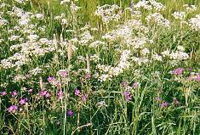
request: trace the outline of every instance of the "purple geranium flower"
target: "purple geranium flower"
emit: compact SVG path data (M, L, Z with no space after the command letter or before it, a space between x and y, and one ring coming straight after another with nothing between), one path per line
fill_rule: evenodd
M56 86L60 86L62 84L53 77L51 76L47 78L48 82L52 85Z
M46 90L41 90L39 94L42 96L45 96L47 92Z
M131 95L129 94L132 94L128 91L126 91L122 94L125 96L126 101L130 101L131 99Z
M82 95L81 98L83 102L85 102L87 98L87 96L86 95Z
M68 77L68 72L65 70L61 70L59 71L62 78L64 78Z
M51 96L51 94L46 90L41 90L39 94L39 95L44 96L47 98Z
M184 69L182 68L178 68L174 70L171 72L175 75L182 75Z
M186 70L190 71L193 69L189 68Z
M122 84L123 87L126 87L127 86L127 82L125 81L123 81Z
M138 82L134 82L132 87L135 89L137 89L137 88L139 84Z
M10 106L7 110L8 112L13 113L17 112L18 106L14 105Z
M81 91L80 93L80 90L76 89L75 91L75 95L80 95Z
M164 101L161 105L160 103L160 107L163 108L168 106L169 104L168 103Z
M18 95L17 91L15 89L12 93L13 98L14 97Z
M91 78L91 74L89 73L86 74L86 79L90 79Z
M57 92L57 96L58 100L61 100L63 97L64 93L60 90Z
M47 98L51 97L51 95L48 91L45 96Z
M1 93L0 91L0 95L3 96L7 95L7 92L6 91L2 91Z
M71 110L70 110L67 112L68 116L73 116L74 114L75 113Z
M50 83L55 81L56 79L53 77L51 76L47 78L48 82L50 82Z
M19 102L21 105L25 105L27 102L27 98L21 98Z
M33 91L33 89L28 89L27 91L28 93L32 93Z

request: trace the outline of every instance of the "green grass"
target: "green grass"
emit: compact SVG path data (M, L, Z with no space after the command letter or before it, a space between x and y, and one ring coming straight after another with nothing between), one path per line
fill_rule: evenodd
M195 30L189 25L175 19L172 15L175 11L185 11L183 4L193 4L197 6L197 10L191 13L188 13L184 21L190 23L189 20L199 14L200 8L200 1L196 0L159 0L166 8L158 13L162 14L164 18L170 20L170 27L157 23L156 20L147 21L147 16L157 12L155 9L148 11L144 9L140 9L142 16L138 16L127 9L133 0L80 0L74 3L81 8L75 13L70 7L70 3L61 6L58 1L54 0L50 1L32 0L24 4L20 4L14 1L1 0L0 5L3 2L9 4L4 7L0 7L0 127L0 134L5 135L13 134L19 135L97 135L200 135L200 120L199 114L200 94L199 90L200 82L200 37L199 30ZM115 18L106 23L103 19L95 14L97 7L107 4L117 4L120 8L115 10L111 15L119 14L120 18L116 21ZM22 13L19 9L14 12L14 6L24 10ZM170 55L166 56L162 53L169 50ZM43 18L36 17L39 13L43 13ZM28 20L23 21L23 17L28 18ZM27 21L29 24L19 24ZM9 108L15 105L19 108ZM8 22L3 25L4 19ZM15 90L18 95L13 95Z

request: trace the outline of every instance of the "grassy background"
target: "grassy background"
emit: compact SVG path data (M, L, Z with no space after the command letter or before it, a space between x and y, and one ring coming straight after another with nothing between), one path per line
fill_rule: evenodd
M94 17L93 14L95 10L98 5L111 4L116 4L121 6L122 7L126 7L130 6L132 2L136 3L137 2L140 0L78 0L77 5L81 7L82 7L81 14L82 12L82 16L84 16L84 21L94 21ZM195 5L199 7L200 7L200 1L198 0L158 0L158 2L160 2L164 4L167 7L164 12L165 16L168 16L175 11L183 10L182 9L184 4ZM33 2L36 6L37 7L42 4L43 6L48 4L46 3L48 3L51 5L53 12L53 13L58 14L62 12L62 11L66 9L59 5L59 0L32 0ZM200 8L198 8L198 10L194 13L198 12L196 13L200 12Z
M189 83L182 83L175 81L169 77L172 80L165 80L168 76L168 71L172 68L167 64L161 64L157 61L151 65L143 65L142 67L134 67L119 77L110 82L100 83L96 84L95 80L81 84L82 89L89 91L94 89L99 91L88 101L88 108L79 108L79 104L73 100L70 102L77 111L74 118L69 118L69 123L67 128L72 131L76 125L76 119L79 123L79 119L77 113L80 113L80 123L83 124L90 122L92 116L93 127L89 130L83 130L81 134L85 135L94 133L99 134L103 134L109 130L109 134L119 134L126 135L130 134L129 131L135 131L131 134L138 134L142 135L146 133L157 134L174 134L181 135L196 134L200 133L200 119L199 114L200 94L198 85L193 85ZM27 117L19 117L19 125L16 121L13 127L13 119L9 116L4 117L4 111L0 112L1 117L0 122L0 135L1 133L1 127L5 126L3 119L8 120L10 124L9 127L20 131L15 132L24 133L28 132L22 125L22 124L34 127L33 132L41 135L44 131L47 134L59 134L62 130L61 126L54 127L56 120L63 120L62 114L59 109L54 111L48 110L49 106L44 102L40 107L40 103L37 110L27 113ZM189 60L189 62L177 66L184 67L192 67L195 71L199 66L199 59L200 49L194 47L199 47L200 43L199 39L200 37L199 33L187 30L182 33L185 39L181 42L180 28L173 26L173 30L159 29L153 34L149 33L150 39L155 38L156 40L155 44L152 45L156 52L160 52L170 47L175 48L180 41L188 52L195 52L198 58ZM57 0L32 0L34 7L32 11L39 12L37 9L48 14L44 23L47 28L46 35L41 35L41 37L52 37L54 33L59 36L61 27L60 25L54 21L53 17L64 12L68 15L66 6L61 6ZM126 7L130 5L131 0L79 0L76 4L82 8L78 15L80 17L77 25L81 27L87 23L94 24L99 21L94 15L94 11L98 5L109 4L117 4ZM128 104L121 98L121 92L124 88L120 85L123 80L131 82L138 79L141 83L141 87L134 91L133 102ZM182 10L182 5L186 3L200 5L200 0L159 0L168 8L162 13L167 17L171 17L172 12ZM155 98L160 91L164 100L172 102L174 97L178 97L182 105L177 107L171 106L163 110L159 108L155 100ZM44 70L45 74L42 76L44 80L50 75L55 75L55 72L62 67L67 67L67 63L64 63L68 58L63 56L58 59L63 62L56 64L52 62L50 66L51 67ZM18 90L23 86L20 84L16 85L11 83L9 77L10 74L16 74L16 71L7 71L0 73L2 80L9 83L9 87L5 88L11 91L15 86ZM87 49L79 47L79 52L74 54L72 61L74 65L74 69L85 68L85 63L81 64L78 61L76 64L76 55L86 56ZM112 64L112 60L115 53L114 48L110 48L113 49L107 53L105 50L98 52L102 54L103 64ZM94 102L105 100L110 107L107 109L96 110ZM184 107L184 92L188 88L193 90L189 98L189 105ZM73 90L77 84L78 87L80 78L79 74L76 76L72 76L73 82L70 87ZM39 79L34 78L33 82L25 84L39 91L38 84ZM37 59L29 68L31 69L38 65L46 65L42 59ZM136 69L140 68L142 74L141 78L132 78L136 76L133 69ZM161 74L160 76L150 74L158 70ZM22 69L22 74L26 74L26 70ZM91 63L91 67L95 69L95 65ZM33 105L38 104L37 102L33 102ZM7 104L7 99L3 101ZM98 90L94 88L97 86ZM199 7L197 12L200 11Z

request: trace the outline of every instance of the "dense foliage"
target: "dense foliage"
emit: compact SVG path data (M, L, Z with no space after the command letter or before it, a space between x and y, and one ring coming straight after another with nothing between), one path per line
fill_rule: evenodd
M159 1L151 0L147 1L95 0L64 0L60 2L56 1L22 0L0 0L0 134L5 135L15 134L20 135L57 135L61 134L66 135L70 134L85 135L130 135L200 135L200 129L200 41L200 9L197 1L183 1L179 2L175 0L167 1Z

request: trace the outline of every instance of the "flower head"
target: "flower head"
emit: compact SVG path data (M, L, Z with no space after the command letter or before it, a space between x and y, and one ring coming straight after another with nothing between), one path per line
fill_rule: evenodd
M182 68L178 68L174 70L171 72L175 75L182 75L184 69Z
M125 81L123 81L122 84L123 87L126 87L127 86L127 82Z
M193 69L189 68L186 70L190 71Z
M48 91L45 96L47 98L51 97L51 95Z
M160 107L163 108L168 106L169 104L168 103L164 101L161 105L160 103Z
M27 98L21 98L19 102L21 105L25 105L27 102Z
M71 110L70 110L67 112L68 116L73 116L74 114L75 113Z
M7 92L6 91L2 91L1 93L0 91L0 95L3 96L7 95Z
M132 87L135 89L137 89L137 88L139 84L138 82L134 82Z
M50 83L55 81L57 80L53 77L51 76L47 78L48 82L50 82Z
M47 98L51 96L51 94L46 90L41 90L39 94L41 96L43 96Z
M63 91L60 90L57 92L57 96L58 100L61 100L62 99L64 94Z
M17 91L15 89L12 93L13 98L14 97L18 95Z
M18 107L19 106L13 105L11 106L6 110L11 113L15 113L17 111Z
M76 89L75 91L75 95L80 95L81 91L80 93L80 90Z
M86 79L90 79L91 78L91 74L89 73L86 74Z
M59 72L61 77L64 78L68 77L68 72L65 70L60 70Z
M53 77L51 76L47 78L48 82L52 85L56 86L60 86L61 85L59 81L58 81Z
M87 96L86 95L82 95L81 98L83 102L85 102L87 98Z
M33 91L33 89L28 89L27 91L28 93L32 93Z
M125 96L126 101L130 101L132 99L130 94L132 94L128 91L126 91L122 94Z
M41 90L39 94L42 96L45 96L47 92L46 90Z

